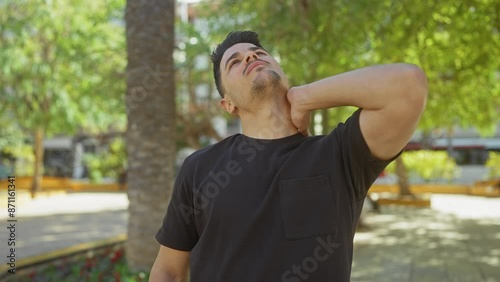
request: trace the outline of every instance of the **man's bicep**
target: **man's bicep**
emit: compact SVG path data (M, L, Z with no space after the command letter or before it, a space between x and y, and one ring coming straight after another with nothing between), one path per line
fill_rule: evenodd
M163 281L170 281L181 282L187 281L188 277L189 263L190 256L190 252L186 251L181 251L177 250L161 245L156 259L152 268L150 278L150 282Z
M411 107L403 106L393 105L387 109L373 110L362 110L360 114L360 130L373 156L381 160L386 160L390 159L400 152L404 148L411 138L416 128L422 111L417 107L413 109Z

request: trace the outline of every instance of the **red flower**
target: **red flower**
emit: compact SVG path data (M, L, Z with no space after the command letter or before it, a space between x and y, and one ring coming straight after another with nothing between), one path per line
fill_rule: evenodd
M120 259L123 255L124 253L123 249L120 249L113 253L113 256L112 254L111 259L112 263L114 263Z

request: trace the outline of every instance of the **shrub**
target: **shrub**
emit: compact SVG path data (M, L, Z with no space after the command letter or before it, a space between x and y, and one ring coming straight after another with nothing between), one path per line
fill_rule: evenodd
M126 168L126 162L127 158L126 154L125 143L123 139L116 139L111 142L106 150L102 150L96 153L92 154L85 154L84 161L89 171L89 177L91 181L96 182L101 182L103 178L107 177L112 178L118 180L123 173L125 172Z
M402 157L406 167L410 175L417 176L427 181L430 181L434 179L442 179L451 180L454 178L457 165L453 158L449 157L447 152L442 151L421 150L417 151L410 151L402 153ZM387 172L395 173L395 164L393 161L387 168Z
M489 176L491 179L500 178L500 152L489 152L489 156L485 166L489 168Z

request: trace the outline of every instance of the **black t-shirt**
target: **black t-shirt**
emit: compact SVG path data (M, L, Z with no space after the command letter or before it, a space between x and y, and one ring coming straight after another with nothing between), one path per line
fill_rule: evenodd
M340 123L328 136L303 137L300 133L283 138L270 140L256 139L239 134L234 135L194 153L185 160L177 176L171 201L162 225L156 236L159 243L170 248L190 252L190 282L249 282L350 281L354 233L367 191L380 173L390 161L380 161L372 156L360 130L358 109L344 124Z

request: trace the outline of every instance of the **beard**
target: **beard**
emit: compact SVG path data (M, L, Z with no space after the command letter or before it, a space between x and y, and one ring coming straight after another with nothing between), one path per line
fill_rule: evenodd
M282 83L282 79L278 73L273 70L261 70L262 73L258 76L256 78L253 82L251 88L251 97L257 97L261 98L266 97L271 95L275 92L279 91L283 88L286 92L286 87Z

